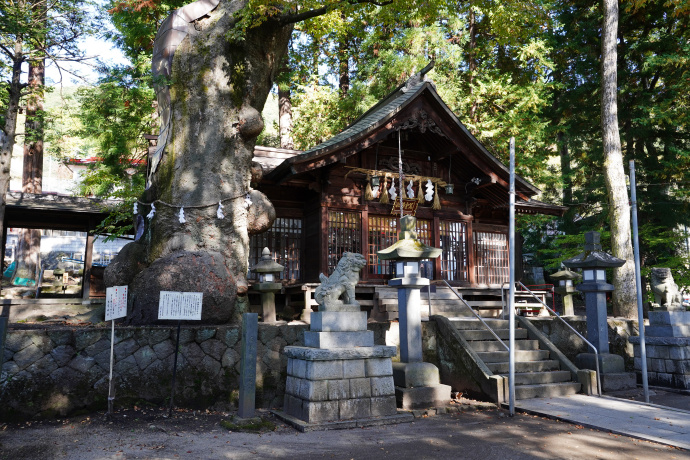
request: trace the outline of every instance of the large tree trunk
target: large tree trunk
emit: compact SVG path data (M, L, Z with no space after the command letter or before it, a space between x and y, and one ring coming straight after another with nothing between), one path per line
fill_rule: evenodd
M43 125L45 60L37 60L29 62L29 78L28 82L29 92L26 104L25 139L23 157L22 191L26 193L42 194L43 148L44 129ZM17 265L12 284L23 285L35 285L38 281L38 276L40 268L40 253L41 231L37 229L20 229L18 236Z
M193 27L201 29L196 35L190 34L175 48L169 92L170 125L165 150L151 178L150 186L140 201L139 212L146 225L140 240L125 247L106 271L106 285L130 284L129 324L149 324L157 322L159 291L194 291L203 293L202 321L208 323L236 322L246 306L249 235L268 229L275 218L273 206L263 194L250 188L251 165L256 137L264 127L260 113L275 79L275 74L286 53L292 27L268 21L257 27L248 29L243 41L231 41L227 35L236 23L232 13L243 5L237 1L221 1L208 17L197 20ZM217 218L218 202L223 204L224 219ZM180 207L184 207L185 223L179 221ZM155 216L143 218L151 211L151 203L155 204Z
M602 35L602 135L604 154L604 172L609 201L609 210L613 255L626 261L625 265L614 270L613 283L615 287L613 294L613 315L631 318L636 316L636 297L634 264L631 240L630 212L618 125L617 104L617 51L618 7L617 0L603 0L604 20Z
M14 58L10 83L8 90L8 104L5 112L4 123L0 132L0 236L4 231L4 219L6 199L6 194L9 187L10 179L10 172L12 153L15 141L17 117L19 110L19 103L23 86L20 80L21 74L21 66L23 61L22 42L16 41L14 49Z

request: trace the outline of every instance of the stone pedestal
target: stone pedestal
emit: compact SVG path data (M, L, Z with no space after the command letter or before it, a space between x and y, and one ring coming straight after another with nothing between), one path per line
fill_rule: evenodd
M636 388L637 379L634 372L626 372L624 360L622 356L609 353L599 353L599 367L601 383L603 392L612 391L616 391ZM581 353L576 356L574 363L579 369L585 369L596 370L595 353Z
M261 283L258 283L252 286L252 290L260 292L262 311L262 322L266 323L268 322L273 323L277 322L275 302L275 293L281 291L282 287L282 283L265 282Z
M444 406L448 404L450 399L451 386L440 384L440 376L438 368L434 365L430 363L420 362L412 363L393 363L393 375L395 386L395 396L398 407L408 410L417 409L425 409L431 407Z
M395 391L391 358L396 355L396 347L374 346L373 331L367 331L367 315L356 306L344 304L335 310L329 309L311 313L310 331L305 331L305 347L285 347L284 352L288 359L287 378L283 413L276 414L302 431L317 429L342 428L411 421L410 414L397 414Z
M649 384L653 385L690 390L690 311L649 311L649 326L645 326L645 341ZM630 337L629 342L633 344L635 359L635 370L641 373L641 357L639 337Z
M406 363L419 362L423 362L422 351L421 312L421 287L429 286L429 279L416 276L405 276L400 278L396 278L389 281L389 286L398 287L398 300L400 332L400 361Z

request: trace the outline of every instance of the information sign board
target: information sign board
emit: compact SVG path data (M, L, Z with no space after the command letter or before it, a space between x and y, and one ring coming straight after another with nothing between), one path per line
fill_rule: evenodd
M126 286L115 286L106 288L105 320L108 321L124 317L127 315L127 291L128 287Z
M203 293L199 292L189 292L161 291L160 294L158 319L181 320L201 320L202 302Z

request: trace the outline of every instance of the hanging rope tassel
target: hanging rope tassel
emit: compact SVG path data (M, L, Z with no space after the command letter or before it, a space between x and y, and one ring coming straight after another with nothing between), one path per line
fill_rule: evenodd
M440 210L441 208L438 190L435 190L434 197L434 199L432 207L433 210ZM436 188L438 189L438 185Z
M389 202L389 198L387 190L387 177L383 177L383 187L380 198L379 202L383 204L388 204Z
M364 194L364 200L366 201L370 201L374 199L373 193L370 181L371 178L368 174L366 178L367 182Z
M419 181L417 197L417 200L419 204L424 204L425 202L423 187L424 180L420 179Z

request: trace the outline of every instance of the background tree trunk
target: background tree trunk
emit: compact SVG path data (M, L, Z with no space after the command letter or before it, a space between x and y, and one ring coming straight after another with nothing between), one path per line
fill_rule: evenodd
M614 270L613 283L615 287L613 294L613 315L631 318L636 316L636 297L634 264L631 240L630 211L618 125L617 102L617 48L618 10L617 0L603 0L604 22L602 30L602 95L601 108L602 136L604 156L604 172L609 204L609 210L613 255L626 261L625 265Z
M291 93L289 83L289 72L287 69L281 73L281 77L278 83L279 115L279 124L280 146L281 148L290 149L294 149L294 141L292 135L293 127L292 108Z
M26 106L25 137L23 157L22 192L27 193L42 194L42 188L44 120L43 114L45 69L45 61L41 59L29 62L29 79L28 83L29 91ZM19 229L18 240L16 269L12 283L19 285L35 285L38 281L38 276L40 269L40 255L41 229Z

